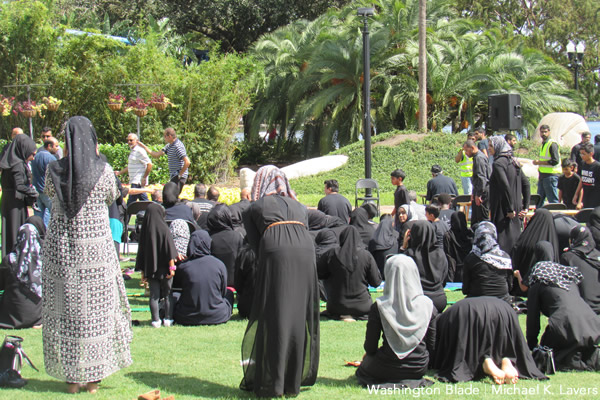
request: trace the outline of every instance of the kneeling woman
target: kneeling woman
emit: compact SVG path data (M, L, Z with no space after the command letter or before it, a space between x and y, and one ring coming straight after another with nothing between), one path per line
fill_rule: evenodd
M364 249L359 233L354 226L346 226L340 235L340 246L329 250L320 258L318 266L318 274L320 279L325 279L325 286L327 293L327 313L334 318L350 319L350 316L354 318L365 319L373 303L368 289L368 285L375 287L381 285L381 277L375 261L370 253Z
M432 364L433 368L438 369L437 378L446 382L464 382L482 378L486 375L490 375L496 384L515 384L520 378L531 379L547 379L537 368L523 336L516 313L508 303L495 297L484 296L463 299L453 305L438 317L436 328L436 349Z
M370 309L364 346L366 353L361 364L356 373L359 383L365 386L375 385L382 387L397 385L404 385L411 388L428 386L433 383L423 378L429 364L429 354L426 347L425 338L434 310L433 301L424 295L420 283L420 277L416 264L410 257L403 255L396 255L387 260L385 267L386 283L383 295L377 299ZM383 344L378 349L379 339L383 332Z
M582 274L576 267L564 266L557 263L545 261L534 265L528 279L527 342L531 349L537 346L540 327L540 312L548 317L548 324L545 331L540 340L540 345L552 348L554 352L555 365L557 370L577 370L600 371L600 350L597 346L600 342L600 318L581 297L577 286L582 278Z

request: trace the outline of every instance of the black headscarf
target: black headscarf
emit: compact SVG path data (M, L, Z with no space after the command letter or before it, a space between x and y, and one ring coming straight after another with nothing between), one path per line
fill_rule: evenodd
M363 247L358 230L352 226L346 226L341 232L339 240L340 246L334 252L342 267L349 271L353 271L358 263L358 251Z
M233 230L232 214L229 208L226 204L216 204L210 211L207 218L207 226L210 234L214 234L226 230Z
M472 230L468 227L466 219L465 213L461 211L451 214L450 222L451 230L453 233L455 241L458 246L463 249L470 248L472 247L473 239L474 235Z
M37 230L40 237L40 240L43 242L45 238L46 231L46 227L42 219L38 216L29 216L25 221L25 224L30 224L34 226Z
M571 241L569 251L575 254L582 259L588 262L592 266L597 269L600 269L600 251L596 249L596 245L591 232L587 227L581 226L579 227L575 227L571 230L570 237Z
M327 215L319 210L312 209L308 209L307 213L308 219L309 230L313 231L322 229L327 226Z
M600 248L600 205L599 207L594 208L586 225L589 229L591 233L597 248Z
M97 139L95 130L92 124L86 117L78 116L69 119L66 125L65 134L66 147L68 155L57 162L52 162L48 167L50 176L56 188L56 194L63 207L68 218L72 218L80 211L103 172L106 166L97 153Z
M541 241L536 244L535 249L535 262L547 261L556 262L558 261L554 257L554 251L553 247L551 243L547 241Z
M333 230L327 229L322 229L317 235L315 239L315 250L317 262L318 262L322 255L326 253L329 249L334 248L338 246L338 241L337 236Z
M165 220L165 211L163 207L157 204L150 204L146 210L140 233L139 244L136 262L136 270L143 271L146 278L161 279L168 274L169 262L178 257L178 252L173 240L171 232Z
M413 221L410 228L410 237L406 254L413 258L420 272L422 281L425 280L435 284L442 282L446 278L448 267L447 259L441 247L436 244L436 237L434 225L428 221Z
M399 234L393 227L393 220L392 216L382 217L382 218L369 243L368 250L371 252L383 250L387 250L393 247L398 240Z
M349 224L357 229L364 244L364 248L366 249L373 234L375 230L373 226L369 223L367 211L363 208L359 207L352 211L350 215L350 220Z
M8 144L7 144L0 157L0 169L7 170L20 163L26 162L27 158L36 152L36 146L34 141L28 136L24 134L19 134Z
M163 204L165 208L169 208L175 205L179 202L179 188L177 184L173 182L169 182L164 185L163 190Z
M192 233L188 247L187 253L188 259L192 260L195 259L211 255L211 243L212 241L210 236L207 231L201 230L197 230Z
M372 220L372 219L376 217L378 213L377 207L374 203L370 203L370 202L362 205L361 208L364 208L367 212L368 215L368 219Z
M554 253L554 260L559 260L559 243L552 215L547 209L542 208L538 208L526 228L519 237L517 242L513 248L511 254L512 254L513 268L520 271L524 277L535 262L535 247L538 242L543 241L548 241L552 245Z

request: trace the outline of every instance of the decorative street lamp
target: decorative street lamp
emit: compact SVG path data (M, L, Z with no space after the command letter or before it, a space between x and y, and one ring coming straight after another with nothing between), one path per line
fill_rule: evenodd
M574 72L574 86L575 90L579 90L578 79L578 73L581 66L582 68L582 62L584 55L585 45L581 42L575 45L571 40L567 46L567 51L569 62L569 66Z
M370 109L370 46L368 24L368 17L374 15L374 8L358 8L357 15L363 17L364 26L363 27L363 70L364 74L363 85L364 106L363 123L363 136L365 144L365 178L370 179L371 177L371 132ZM370 197L370 189L366 189L366 197Z

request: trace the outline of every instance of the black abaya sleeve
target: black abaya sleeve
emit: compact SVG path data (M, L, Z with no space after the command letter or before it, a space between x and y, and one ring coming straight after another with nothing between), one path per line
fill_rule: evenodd
M471 268L470 257L466 257L464 261L463 267L462 284L462 293L467 296L470 294L471 286L470 288Z
M528 291L527 309L526 332L527 343L531 351L538 343L538 337L540 330L540 306L539 301L541 284L537 283L530 287Z
M501 199L500 203L503 214L502 217L504 217L513 210L514 212L511 202L511 195L510 197L511 189L508 181L507 172L508 164L504 162L495 162L493 167L494 171L497 175L499 188L498 189Z
M521 177L521 187L523 200L522 201L522 210L526 210L526 212L529 208L530 200L530 185L529 178L524 174L522 170L520 171Z
M378 308L377 303L373 303L371 307L369 312L367 325L365 338L364 347L366 354L370 355L374 355L377 351L379 346L379 340L381 336L382 326L379 312Z
M317 271L319 279L327 279L330 277L331 273L329 269L329 265L331 257L335 254L335 248L327 250L319 259L317 265Z
M367 282L373 287L377 287L381 284L382 280L381 275L376 262L371 254L366 251L364 253L366 257L368 264L366 271L367 273Z
M25 165L20 163L11 168L11 172L13 175L16 193L15 194L15 198L22 200L29 196L33 195L35 196L37 192L30 184L30 180L27 173Z
M257 255L261 236L259 230L253 219L254 211L254 204L247 210L247 212L243 213L243 217L244 227L246 231L246 237L247 241L255 252Z

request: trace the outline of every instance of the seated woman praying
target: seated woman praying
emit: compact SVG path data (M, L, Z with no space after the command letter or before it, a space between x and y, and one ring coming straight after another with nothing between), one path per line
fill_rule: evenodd
M530 272L525 284L529 287L528 293L527 326L526 332L529 348L533 350L538 344L538 337L540 330L540 314L542 313L548 317L548 324L539 342L540 346L546 346L553 349L555 366L557 370L569 370L600 371L600 349L598 345L600 341L600 318L581 297L577 286L581 281L583 277L577 267L566 266L550 261L542 261L535 264Z
M354 226L359 233L363 243L363 248L367 249L370 241L376 228L369 222L368 212L365 208L359 207L352 211L350 215L350 220L349 225Z
M393 226L393 217L389 214L385 214L381 217L379 225L375 231L369 243L368 250L373 255L383 279L385 280L384 269L387 257L393 254L398 254L398 239L399 235Z
M439 370L436 377L445 382L465 382L490 376L496 384L515 384L520 378L531 379L547 379L536 366L523 335L516 313L508 303L495 297L482 297L464 298L437 317L435 353L432 359L432 367Z
M19 228L16 239L16 243L12 251L5 256L0 267L0 287L5 291L0 300L0 329L21 329L30 328L41 324L42 318L42 285L41 276L42 264L41 251L46 230L42 219L36 215L25 219L25 223Z
M238 253L243 243L243 237L239 232L234 230L233 226L232 215L229 207L225 204L217 204L209 211L207 219L207 224L211 239L211 254L220 260L225 264L227 271L227 285L231 287L235 287L235 264Z
M182 292L175 306L174 317L176 323L183 325L208 325L226 323L230 318L232 313L233 293L227 290L227 271L224 263L210 254L211 238L205 230L196 230L191 234L187 255L187 260L179 266L177 272L180 277L182 285Z
M450 230L445 234L443 242L444 250L447 256L448 262L448 281L453 282L462 282L464 264L464 260L471 251L473 244L473 231L467 226L466 215L462 212L454 212L450 218Z
M432 316L436 313L432 301L424 295L420 283L420 276L416 265L410 257L403 255L395 255L388 259L385 266L386 282L383 295L377 299L370 309L364 345L365 354L356 374L359 383L364 386L394 387L401 386L413 388L432 385L432 381L423 378L428 368L429 356L425 339ZM382 346L378 348L380 336L384 336Z
M333 318L340 318L351 321L353 318L366 319L372 303L371 297L368 289L369 285L376 287L381 284L381 277L375 261L369 252L365 250L358 231L352 226L346 226L340 235L340 245L327 251L320 259L317 267L319 279L326 279L325 285L327 292L327 314Z
M414 221L405 234L403 248L407 249L405 254L411 257L416 263L421 279L421 284L425 295L431 299L438 312L442 312L446 306L447 300L444 290L444 282L447 276L448 270L448 263L442 247L436 244L436 239L435 230L432 224L427 221Z
M591 232L587 227L577 226L572 229L570 235L570 245L568 251L561 255L561 264L576 267L583 274L583 279L579 286L579 290L582 298L592 309L596 314L600 314L600 251L596 249L596 245Z
M497 235L495 226L489 222L485 221L478 224L474 234L474 239L472 250L464 260L463 281L462 291L467 297L490 296L496 297L509 302L511 300L509 295L513 282L513 274L511 258L507 253L500 249L497 240Z

